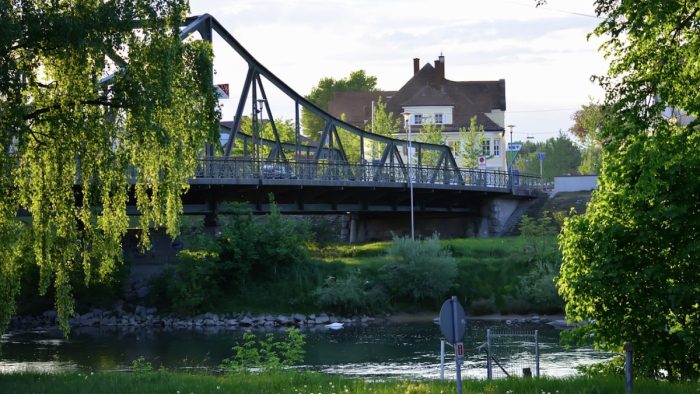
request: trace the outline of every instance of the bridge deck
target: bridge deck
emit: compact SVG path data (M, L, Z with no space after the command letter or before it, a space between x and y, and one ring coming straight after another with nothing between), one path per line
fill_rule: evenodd
M539 178L529 177L512 177L516 183L514 188L510 183L511 177L508 173L471 170L462 170L458 173L447 170L434 171L434 167L411 168L411 177L407 175L402 167L321 163L271 162L223 159L206 159L201 161L195 177L190 180L191 187L185 197L185 214L210 214L220 202L231 201L243 202L257 213L269 211L269 193L274 194L274 199L281 211L289 213L384 212L408 211L410 207L409 188L413 187L415 209L419 212L477 212L483 198L498 196L520 198L532 198L540 190ZM426 175L438 173L434 178ZM412 186L408 179L413 179Z

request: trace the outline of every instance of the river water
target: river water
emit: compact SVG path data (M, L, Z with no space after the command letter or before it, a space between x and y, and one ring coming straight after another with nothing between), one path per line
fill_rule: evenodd
M59 331L53 330L14 331L2 336L0 351L0 371L5 373L28 370L36 370L49 372L79 370L126 370L134 359L142 356L156 367L162 365L170 369L214 369L224 358L233 356L232 348L241 338L244 331L218 328L171 330L151 328L130 329L113 327L109 328L75 328L68 339L64 339ZM340 330L332 330L322 327L308 328L302 331L306 336L305 368L328 373L371 378L440 378L440 329L434 323L375 323L368 325L347 326ZM541 375L556 377L570 376L576 373L575 367L605 360L611 355L584 348L566 349L559 344L559 331L545 324L509 326L499 322L470 320L464 341L465 353L462 376L474 378L486 378L486 352L478 347L485 343L487 329L513 333L538 331ZM534 338L530 336L512 337L516 340L496 356L503 369L521 371L523 367L530 367L534 374ZM454 351L448 345L445 360L445 378L454 378ZM496 377L501 370L494 364Z

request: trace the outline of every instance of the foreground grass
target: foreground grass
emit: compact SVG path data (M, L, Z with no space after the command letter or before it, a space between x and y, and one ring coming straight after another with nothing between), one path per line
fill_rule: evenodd
M317 393L321 394L342 393L446 393L455 392L455 382L425 381L393 381L378 382L306 372L270 372L262 374L243 373L221 376L201 374L160 372L47 374L31 373L0 375L0 393L116 393L120 394L139 393L250 393ZM491 382L470 380L464 382L463 389L465 393L528 393L537 394L560 393L624 393L624 383L622 378L587 378L579 377L570 379L536 379L500 380ZM655 381L636 381L634 393L700 393L700 383L673 384Z

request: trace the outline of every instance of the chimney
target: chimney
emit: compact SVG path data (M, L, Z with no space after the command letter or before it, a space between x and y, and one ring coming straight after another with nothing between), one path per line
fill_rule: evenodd
M413 63L414 75L415 75L419 72L420 66L420 62L419 58L415 58L413 59Z
M442 83L442 82L445 78L445 59L443 55L441 54L438 59L434 61L436 73L436 83Z

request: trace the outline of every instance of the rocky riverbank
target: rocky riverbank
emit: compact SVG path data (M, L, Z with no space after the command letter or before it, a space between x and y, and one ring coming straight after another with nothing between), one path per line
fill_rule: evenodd
M343 317L324 313L306 315L297 313L288 315L273 314L227 313L223 314L207 313L194 316L181 316L170 314L160 315L156 308L150 307L136 306L133 312L127 312L119 309L115 310L109 310L93 309L83 314L77 314L69 320L70 328L87 327L145 327L186 328L208 327L245 328L301 327L326 325L334 323L361 324L374 321L374 317L364 316ZM56 313L53 309L39 315L31 316L17 316L12 319L10 325L10 329L45 328L57 326Z

